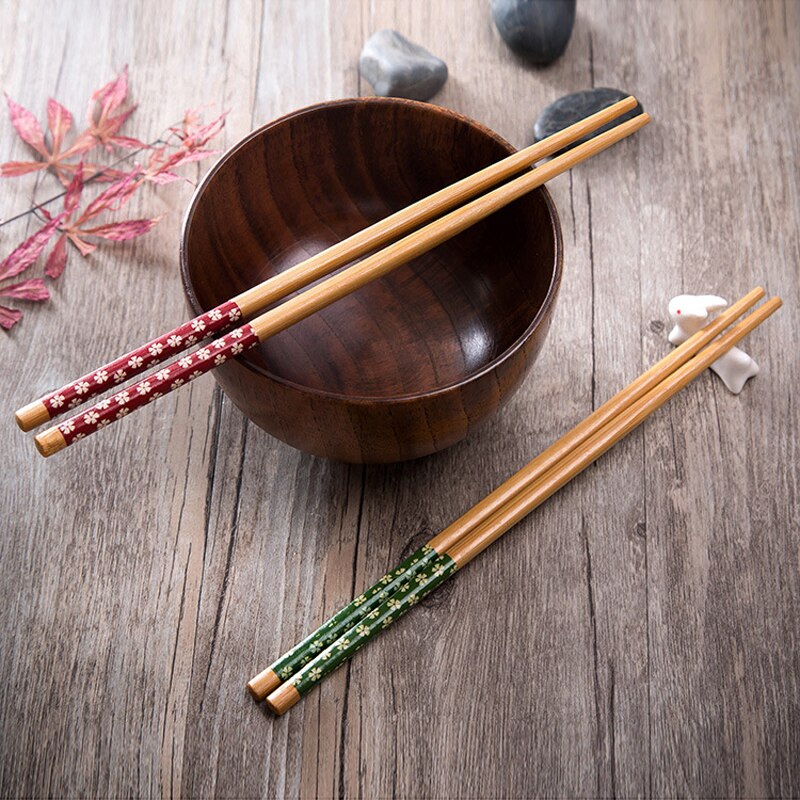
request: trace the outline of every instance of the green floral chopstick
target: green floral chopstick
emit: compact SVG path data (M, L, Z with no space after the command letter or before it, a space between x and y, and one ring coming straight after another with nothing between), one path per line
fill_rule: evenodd
M365 644L390 625L453 574L457 568L457 564L450 556L443 554L431 560L391 596L375 606L358 622L301 668L282 686L275 693L291 699L291 704L307 693L321 680L347 661ZM272 694L266 701L278 713L282 713L289 707L274 707Z
M387 573L374 584L335 614L251 681L248 686L255 697L260 700L275 687L263 680L263 676L272 673L281 681L287 680L328 646L370 614L384 601L406 586L414 577L437 557L438 553L426 544L413 553L393 570Z

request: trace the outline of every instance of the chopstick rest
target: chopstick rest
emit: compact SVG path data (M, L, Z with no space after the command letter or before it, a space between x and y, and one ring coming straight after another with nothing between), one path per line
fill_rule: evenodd
M710 314L726 307L728 302L720 297L712 295L680 295L669 301L668 312L674 326L668 337L671 344L678 345L685 341L703 325ZM759 373L759 366L748 354L738 348L734 347L710 365L710 369L718 375L730 392L739 395L748 379Z

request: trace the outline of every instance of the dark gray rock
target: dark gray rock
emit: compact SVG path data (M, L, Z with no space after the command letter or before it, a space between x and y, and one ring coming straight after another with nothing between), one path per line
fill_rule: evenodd
M563 96L549 105L541 112L534 125L534 140L539 141L586 117L627 97L629 93L611 88L596 88ZM643 112L642 106L638 103L635 108L596 130L596 131L581 138L565 149L569 149Z
M536 64L547 65L562 55L566 48L574 25L576 6L576 0L492 0L492 14L495 25L508 46L517 54Z
M359 62L360 73L372 86L377 95L427 100L439 91L447 79L448 71L446 63L433 55L424 48L410 41L395 30L383 29L372 35L363 46Z

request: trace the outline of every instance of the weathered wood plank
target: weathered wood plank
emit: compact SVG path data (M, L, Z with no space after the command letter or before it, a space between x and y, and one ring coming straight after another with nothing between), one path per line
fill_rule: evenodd
M699 380L647 426L644 462L647 497L652 793L657 796L789 796L797 791L799 701L797 629L798 564L796 441L798 410L790 389L798 368L797 359L779 353L792 347L797 320L797 190L796 81L798 25L797 4L742 4L715 6L688 4L672 7L669 26L661 25L658 39L641 38L638 56L642 66L662 54L691 91L677 92L667 72L643 71L644 90L659 98L660 149L647 154L654 137L643 143L653 179L642 185L643 224L650 230L642 293L643 320L666 321L661 298L682 291L714 291L736 297L758 282L785 298L787 305L764 329L754 332L745 345L765 369L740 397L732 397L712 375ZM647 361L653 359L663 337L645 333ZM645 270L659 259L663 268ZM667 147L682 155L671 159Z
M32 310L12 334L3 337L4 423L0 428L5 467L2 478L2 609L0 617L4 679L0 712L3 795L101 795L179 793L181 753L194 624L202 574L206 495L217 407L213 383L201 383L112 432L61 459L43 462L11 422L12 409L127 344L139 342L185 314L176 265L179 225L190 188L179 185L129 203L132 216L168 212L166 219L147 239L99 251L84 263L74 253L48 307ZM204 54L230 50L230 68L251 68L255 58L246 52L247 31L240 25L220 26L225 4L207 4L166 15L155 5L102 6L90 12L84 4L43 3L8 6L2 33L3 89L40 115L48 94L54 93L81 119L90 91L130 63L138 133L155 136L193 104L228 101L224 78ZM2 217L29 202L31 182L4 182ZM19 156L23 151L5 120L0 128L3 154ZM234 108L229 120L234 139L250 128L250 116ZM24 222L2 231L3 249L24 236ZM249 98L244 74L235 89ZM67 322L67 312L78 314L84 326Z
M582 3L567 55L547 70L530 69L504 49L482 0L445 3L351 0L162 6L142 0L122 10L53 3L9 5L0 34L1 88L37 111L52 90L77 112L95 84L129 61L142 129L157 131L191 104L210 99L230 108L228 144L259 123L311 102L363 92L355 66L363 38L380 27L394 26L447 60L452 77L436 101L481 120L519 146L528 142L535 111L560 94L595 84L635 90L657 119L649 129L551 187L562 217L566 252L561 298L547 344L525 388L484 429L451 451L417 462L377 469L335 465L297 453L255 429L208 383L202 381L59 459L42 463L11 425L0 427L7 468L0 477L0 669L0 785L3 795L442 796L792 796L800 792L796 731L800 723L797 431L800 427L792 333L799 329L800 138L797 133L800 6L790 2ZM462 511L667 350L665 299L678 291L711 290L735 296L761 281L788 301L783 311L747 343L765 371L736 399L707 375L281 720L270 719L243 691L246 678L371 579ZM69 265L48 308L34 311L1 345L8 411L108 353L108 342L137 343L184 313L174 255L185 188L132 203L132 212L171 211L151 237ZM31 183L4 183L0 218L27 202ZM0 126L2 157L23 155L7 124ZM58 334L67 310L78 310L90 324ZM123 302L131 287L147 304Z
M269 720L244 691L245 681L281 651L291 646L325 611L332 612L352 597L363 488L363 468L329 463L298 453L243 421L237 410L226 407L221 418L219 457L211 503L211 531L206 556L193 671L184 768L186 791L192 795L268 796L331 795L337 794L341 704L334 701L333 708L311 704L281 721ZM360 30L345 23L359 18L361 3L315 4L279 4L263 16L259 44L259 70L252 116L253 126L314 102L358 94L357 74L352 56L360 40ZM324 691L342 693L346 676L341 672ZM317 772L313 753L327 769Z

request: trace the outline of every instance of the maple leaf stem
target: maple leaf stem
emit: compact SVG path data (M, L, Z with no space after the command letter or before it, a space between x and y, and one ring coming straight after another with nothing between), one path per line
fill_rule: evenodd
M7 219L0 221L0 228L12 223L29 215L34 214L46 206L64 197L67 190L65 189L59 193L45 200L35 204L29 208ZM180 123L174 123L173 126L169 126L163 130L161 134L156 139L149 143L144 147L129 152L129 153L108 165L107 169L113 168L128 161L140 153L159 144L168 144L168 141L163 138L172 127ZM87 185L100 178L103 174L105 170L100 170L93 175L85 180L84 184Z

